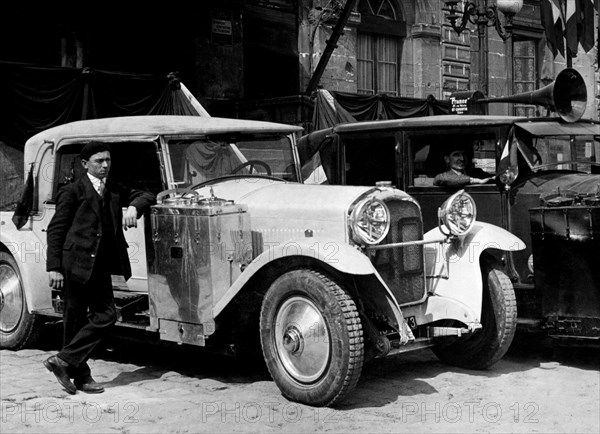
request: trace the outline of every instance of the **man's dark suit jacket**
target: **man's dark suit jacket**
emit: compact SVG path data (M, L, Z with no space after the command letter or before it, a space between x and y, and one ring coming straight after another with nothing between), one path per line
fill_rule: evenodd
M48 227L47 234L47 271L61 271L68 279L83 284L88 281L93 269L103 231L101 201L86 173L78 180L61 188L57 196L56 211ZM134 206L138 211L138 217L150 206L157 202L153 193L128 188L120 184L107 180L105 198L110 198L112 221L115 232L116 248L115 255L125 279L131 278L131 268L127 252L127 247L122 226L122 207Z

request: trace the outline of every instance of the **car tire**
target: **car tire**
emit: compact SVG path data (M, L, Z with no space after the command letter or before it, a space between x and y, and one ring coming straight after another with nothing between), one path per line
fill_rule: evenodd
M260 335L263 354L268 370L284 397L292 401L313 406L331 406L340 402L355 388L361 373L364 357L364 347L362 325L354 301L342 287L321 273L307 268L290 271L276 279L265 295L260 312Z
M482 329L467 337L459 339L447 344L440 344L432 348L437 357L445 363L469 369L487 369L503 357L511 344L516 330L517 322L517 309L514 289L509 277L505 274L497 260L488 255L484 254L481 258L483 285L482 318Z
M18 265L12 256L6 252L0 252L0 348L16 350L32 345L37 339L41 323L41 318L37 315L29 312L27 306L26 298Z

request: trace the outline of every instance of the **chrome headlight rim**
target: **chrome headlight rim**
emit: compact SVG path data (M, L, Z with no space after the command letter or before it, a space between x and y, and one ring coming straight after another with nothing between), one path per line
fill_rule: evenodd
M389 231L391 223L391 215L389 209L383 200L371 197L362 200L355 206L350 215L350 222L351 236L354 242L358 244L376 245L385 239ZM377 216L373 216L374 207L378 208ZM381 221L381 211L385 220Z
M460 190L448 198L441 206L438 210L438 215L440 231L446 235L460 237L467 235L472 229L476 221L477 213L475 202L471 195L462 190Z

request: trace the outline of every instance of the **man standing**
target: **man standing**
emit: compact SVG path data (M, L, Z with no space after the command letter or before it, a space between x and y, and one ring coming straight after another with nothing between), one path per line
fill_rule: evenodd
M47 266L50 288L64 289L64 345L60 352L44 361L44 366L55 375L60 384L71 394L79 390L89 393L102 393L104 388L93 380L87 361L92 352L116 321L116 310L113 297L111 275L122 275L127 279L132 275L123 230L137 225L137 218L156 201L152 193L131 189L107 179L111 165L110 148L106 143L90 142L83 147L80 154L82 164L87 174L60 189L57 196L56 211L48 227L47 234L48 247ZM128 207L124 215L121 207Z
M457 188L461 188L471 184L484 184L492 181L495 177L479 168L473 167L468 163L468 159L463 149L451 149L451 151L444 157L448 170L437 175L434 179L433 184L437 186L443 186Z

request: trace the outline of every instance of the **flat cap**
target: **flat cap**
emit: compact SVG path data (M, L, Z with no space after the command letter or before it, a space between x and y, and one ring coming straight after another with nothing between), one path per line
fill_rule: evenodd
M80 153L80 158L87 161L94 154L107 151L110 152L110 148L108 144L101 142L92 141L86 144L82 149Z

